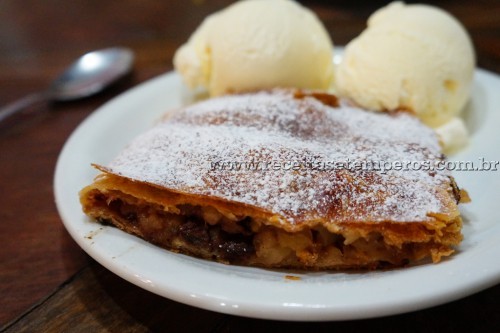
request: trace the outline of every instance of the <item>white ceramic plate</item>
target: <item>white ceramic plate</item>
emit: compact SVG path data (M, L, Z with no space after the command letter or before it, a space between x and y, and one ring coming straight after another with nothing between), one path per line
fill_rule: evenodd
M78 244L92 257L113 272L134 284L152 292L182 303L210 310L249 317L288 320L337 320L367 318L407 312L448 302L476 292L500 282L500 214L498 208L500 180L498 171L480 172L459 172L455 174L458 183L469 191L474 202L461 208L465 219L464 231L465 238L456 254L439 264L426 264L391 271L360 273L330 272L302 273L230 266L197 259L163 250L112 227L104 227L91 221L82 214L77 192L91 182L96 173L89 163L107 164L133 137L149 128L162 113L182 104L183 89L179 77L172 72L140 85L103 106L86 119L71 136L61 152L55 174L55 193L57 206L66 228ZM488 160L499 160L500 134L497 129L500 122L500 79L497 75L477 69L474 83L473 98L464 115L472 135L470 146L452 159L477 161L481 156ZM298 276L299 280L286 279L286 275Z

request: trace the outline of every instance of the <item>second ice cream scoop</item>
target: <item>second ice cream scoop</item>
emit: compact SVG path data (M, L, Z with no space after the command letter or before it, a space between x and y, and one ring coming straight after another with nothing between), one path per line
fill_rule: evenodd
M475 63L474 50L468 34L459 22L449 14L438 8L426 5L407 5L397 1L375 12L368 20L368 26L364 32L346 46L344 58L336 74L336 85L339 92L364 107L376 110L389 110L400 108L412 110L429 126L436 127L443 125L455 117L469 98Z

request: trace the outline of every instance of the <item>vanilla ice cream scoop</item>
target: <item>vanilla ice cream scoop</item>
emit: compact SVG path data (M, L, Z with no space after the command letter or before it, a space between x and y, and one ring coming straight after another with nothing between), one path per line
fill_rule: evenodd
M350 98L363 107L376 110L390 110L401 108L412 110L429 126L438 127L452 120L464 106L469 97L475 64L475 57L471 40L462 25L454 18L443 10L427 5L406 5L400 2L396 2L378 10L368 19L368 27L355 39L346 46L344 57L336 72L336 87L339 93Z
M173 64L188 86L193 88L202 86L207 89L211 96L234 92L283 87L291 87L315 89L325 89L330 86L333 75L332 53L333 47L330 37L322 24L312 12L294 1L286 0L246 0L239 1L223 10L207 17L185 45L176 52Z

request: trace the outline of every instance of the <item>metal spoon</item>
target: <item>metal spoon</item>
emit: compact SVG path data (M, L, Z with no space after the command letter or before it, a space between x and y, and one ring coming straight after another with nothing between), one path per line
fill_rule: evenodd
M133 52L127 48L116 47L99 50L87 53L82 56L71 65L58 77L53 81L45 91L31 94L0 109L0 122L14 114L37 102L44 101L67 101L86 97L101 91L120 78L126 75L131 70L134 58Z

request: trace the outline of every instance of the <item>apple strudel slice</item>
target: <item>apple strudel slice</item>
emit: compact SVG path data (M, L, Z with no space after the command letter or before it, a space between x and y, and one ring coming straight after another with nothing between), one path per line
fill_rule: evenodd
M341 103L333 95L292 90L269 91L220 97L189 106L172 113L153 128L135 139L108 166L94 165L101 172L92 183L80 192L80 199L85 213L99 222L109 224L169 250L223 263L276 268L288 268L312 270L357 268L368 269L401 265L429 258L436 262L451 254L462 239L458 203L467 201L466 193L458 188L449 172L434 167L444 160L437 138L433 131L408 112L375 113Z

